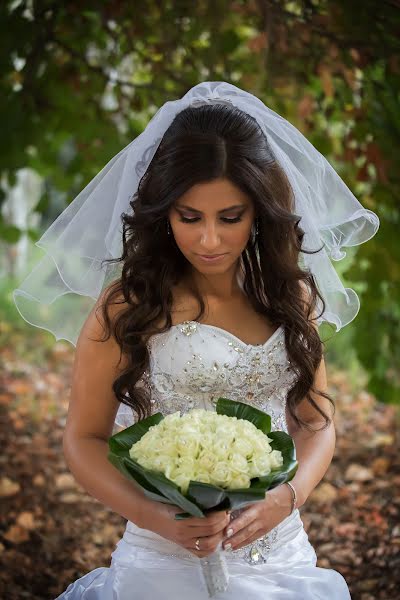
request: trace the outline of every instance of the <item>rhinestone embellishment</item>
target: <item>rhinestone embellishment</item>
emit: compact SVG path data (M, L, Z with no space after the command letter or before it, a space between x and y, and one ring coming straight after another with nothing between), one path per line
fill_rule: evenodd
M255 564L266 563L268 559L268 555L275 546L277 542L278 536L278 530L274 529L265 536L257 540L252 544L250 549L244 558L249 564Z
M197 331L197 323L193 321L184 321L179 327L180 331L186 335L186 336L190 336L191 335Z

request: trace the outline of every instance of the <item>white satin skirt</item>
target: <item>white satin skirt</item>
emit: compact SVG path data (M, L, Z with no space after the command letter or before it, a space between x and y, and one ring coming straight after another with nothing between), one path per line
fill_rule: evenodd
M125 532L112 554L110 567L98 567L69 585L55 600L205 600L209 598L198 557L174 543L151 531L140 528L131 521L127 521ZM317 600L351 600L347 583L340 573L332 569L316 567L317 557L305 531L298 508L267 535L272 544L263 543L262 548L263 562L249 562L249 550L251 546L246 547L246 557L242 556L245 551L224 552L229 569L229 584L227 590L214 596L214 600Z

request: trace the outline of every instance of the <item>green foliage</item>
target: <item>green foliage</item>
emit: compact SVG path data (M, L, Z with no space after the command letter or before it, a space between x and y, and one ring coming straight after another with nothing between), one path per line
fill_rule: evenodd
M12 292L17 286L19 282L15 278L4 277L0 279L0 348L12 348L14 353L19 356L23 356L25 361L33 365L40 367L48 363L55 343L54 336L49 332L32 326L22 319L12 299ZM57 342L69 344L67 342Z
M9 243L15 243L19 241L21 234L20 229L16 226L5 223L3 219L0 214L0 239L1 239Z
M0 279L0 321L7 323L10 327L17 329L26 330L26 322L22 319L13 302L12 297L12 290L20 283L14 278L4 277Z

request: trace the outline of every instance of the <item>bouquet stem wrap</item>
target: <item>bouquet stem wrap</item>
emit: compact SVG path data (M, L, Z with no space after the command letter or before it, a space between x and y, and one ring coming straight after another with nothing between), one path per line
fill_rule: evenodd
M209 596L209 597L214 597L217 593L226 591L229 580L229 573L227 563L222 546L222 541L220 543L214 552L206 557L200 558L200 563L202 572Z

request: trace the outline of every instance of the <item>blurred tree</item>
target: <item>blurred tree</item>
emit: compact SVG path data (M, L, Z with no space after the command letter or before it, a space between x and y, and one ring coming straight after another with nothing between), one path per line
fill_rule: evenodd
M138 4L115 0L101 1L7 0L0 4L1 53L0 107L2 118L1 170L11 186L18 168L31 167L46 179L45 191L35 209L44 216L44 226L60 212L60 193L67 204L116 152L141 132L161 103L180 96L201 80L226 80L252 92L296 125L329 160L364 205L380 214L381 231L368 243L361 246L345 275L353 282L359 282L362 306L352 337L359 358L371 375L369 386L381 401L399 402L400 378L400 246L397 242L399 221L399 154L400 122L399 99L399 55L400 3L396 0L333 0L221 0L190 2L179 0L144 0ZM0 220L0 237L16 237L14 228Z

